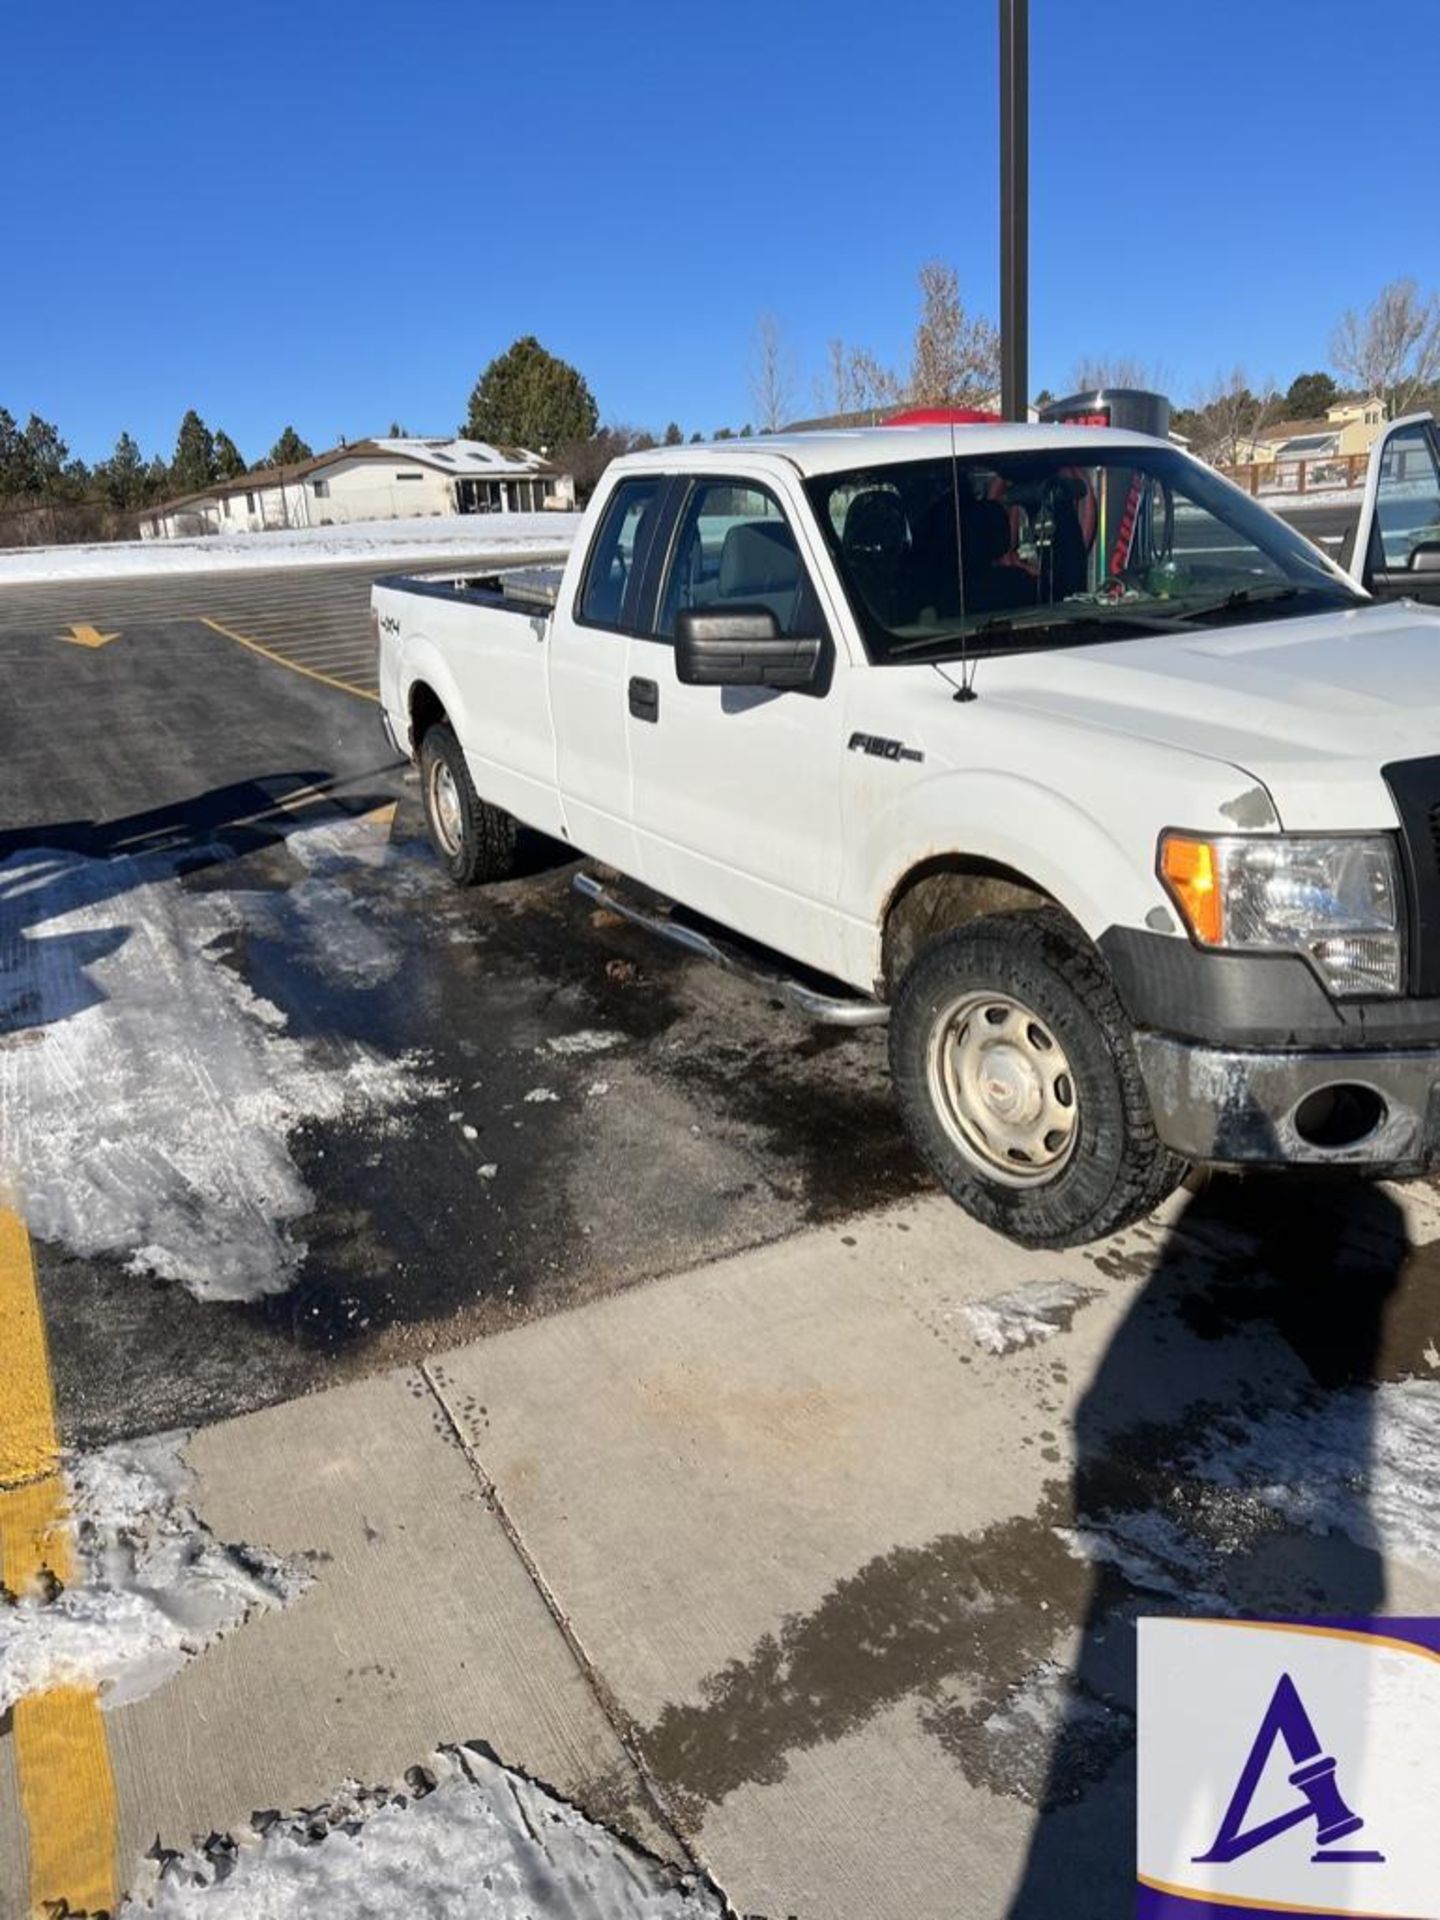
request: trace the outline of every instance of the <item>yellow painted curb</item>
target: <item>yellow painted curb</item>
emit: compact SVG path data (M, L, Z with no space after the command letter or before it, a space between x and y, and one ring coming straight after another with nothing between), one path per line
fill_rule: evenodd
M14 1705L12 1727L21 1801L29 1839L31 1912L113 1910L117 1903L116 1866L117 1801L103 1718L95 1688L65 1686L22 1698ZM74 1564L65 1485L61 1472L45 1335L27 1229L15 1211L0 1204L0 1579L20 1598L72 1581Z

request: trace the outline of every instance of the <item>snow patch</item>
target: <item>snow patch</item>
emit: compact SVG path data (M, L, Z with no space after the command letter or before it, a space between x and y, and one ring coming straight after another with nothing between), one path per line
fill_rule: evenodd
M393 977L402 963L402 948L366 918L339 876L357 866L410 866L416 863L398 859L388 843L388 826L363 818L318 823L292 832L286 839L286 850L307 872L281 892L247 892L235 896L248 926L264 935L285 941L303 965L336 984L364 989L376 986Z
M311 1584L307 1573L259 1549L228 1546L216 1541L188 1504L193 1478L183 1459L184 1434L169 1434L114 1446L68 1462L77 1579L52 1598L28 1593L0 1605L0 1717L22 1696L63 1684L96 1686L105 1708L126 1704L153 1690L208 1644L241 1624L255 1611L285 1605Z
M583 1029L573 1033L549 1038L546 1045L552 1052L564 1056L587 1055L605 1051L621 1044L625 1036L614 1031L597 1029Z
M1410 1379L1369 1390L1349 1390L1226 1424L1212 1451L1190 1461L1190 1471L1213 1486L1241 1491L1292 1524L1316 1534L1336 1530L1392 1559L1432 1565L1440 1562L1440 1383L1427 1379Z
M986 1299L965 1303L960 1309L979 1346L997 1356L1047 1340L1069 1327L1078 1308L1094 1296L1092 1290L1070 1281L1047 1280L1032 1282Z
M394 1111L433 1091L410 1059L387 1059L356 1041L300 1041L287 1035L285 1013L257 995L222 958L226 941L264 910L262 895L219 888L185 889L176 874L197 850L166 849L104 860L37 847L0 864L0 899L12 919L29 925L0 942L0 1025L12 1029L0 1046L0 1162L17 1180L30 1231L83 1257L117 1254L134 1270L178 1281L201 1299L248 1299L287 1288L306 1249L291 1228L314 1204L289 1150L289 1134L304 1122L358 1121ZM348 895L323 881L302 909L315 945L327 944L368 977L379 963ZM224 860L227 848L200 849Z
M182 1854L159 1850L150 1886L134 1890L118 1920L154 1915L164 1920L310 1920L321 1914L361 1920L533 1920L540 1914L559 1920L720 1920L726 1909L708 1889L628 1845L534 1783L498 1764L478 1747L460 1747L434 1756L430 1769L410 1768L407 1792L348 1784L328 1807L283 1816L257 1815L254 1832L238 1837L212 1836L203 1848Z
M434 516L403 521L379 520L329 526L214 535L187 539L117 542L0 550L0 583L33 582L203 573L277 567L455 558L459 561L567 553L574 540L581 515L558 513L488 515L481 527L474 516Z

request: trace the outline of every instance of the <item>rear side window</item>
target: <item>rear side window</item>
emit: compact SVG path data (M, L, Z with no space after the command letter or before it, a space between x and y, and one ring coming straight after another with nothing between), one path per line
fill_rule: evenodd
M666 484L663 475L628 478L618 485L610 501L590 554L580 606L580 619L587 624L627 631L634 591Z

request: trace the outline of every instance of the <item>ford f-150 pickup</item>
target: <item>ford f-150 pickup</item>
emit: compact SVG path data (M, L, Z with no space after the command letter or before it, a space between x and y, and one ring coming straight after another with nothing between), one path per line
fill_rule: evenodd
M671 903L648 913L615 882L584 873L576 884L711 954L768 951L769 979L822 1019L887 1022L893 1085L910 1134L939 1181L975 1216L1026 1245L1069 1245L1106 1234L1153 1207L1194 1163L1328 1167L1413 1175L1440 1161L1440 610L1440 439L1428 415L1392 425L1373 456L1352 555L1343 566L1177 446L1137 434L1082 427L890 427L653 450L610 465L563 572L380 581L373 594L384 724L394 747L416 759L433 847L457 884L505 876L523 822Z

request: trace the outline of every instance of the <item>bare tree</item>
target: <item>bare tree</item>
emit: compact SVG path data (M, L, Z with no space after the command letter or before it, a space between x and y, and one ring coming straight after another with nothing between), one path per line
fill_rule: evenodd
M1377 395L1383 399L1390 419L1408 411L1420 393L1440 376L1440 295L1433 293L1423 299L1412 277L1389 282L1362 315L1347 309L1331 337L1331 358L1338 371L1355 383L1366 397Z
M1241 464L1253 457L1253 441L1276 412L1278 397L1273 391L1257 396L1251 389L1245 370L1237 365L1228 375L1218 378L1196 398L1194 410L1197 416L1193 438L1194 450L1203 458L1220 466Z
M778 321L772 313L766 312L760 315L752 342L749 372L749 387L758 417L761 432L773 432L782 427L793 412L794 374L793 360L783 341Z
M922 310L914 338L907 398L915 405L975 406L994 397L1000 378L999 332L986 318L966 312L954 268L939 260L927 262L919 270Z
M844 415L858 409L853 368L853 352L842 339L835 337L827 342L827 359L829 387L826 403L820 410Z
M1169 377L1162 367L1133 356L1082 355L1075 363L1071 377L1073 392L1085 392L1107 388L1138 388L1156 392L1164 392Z
M898 376L867 349L857 347L849 350L848 372L854 411L875 416L898 405L904 396L903 384Z

